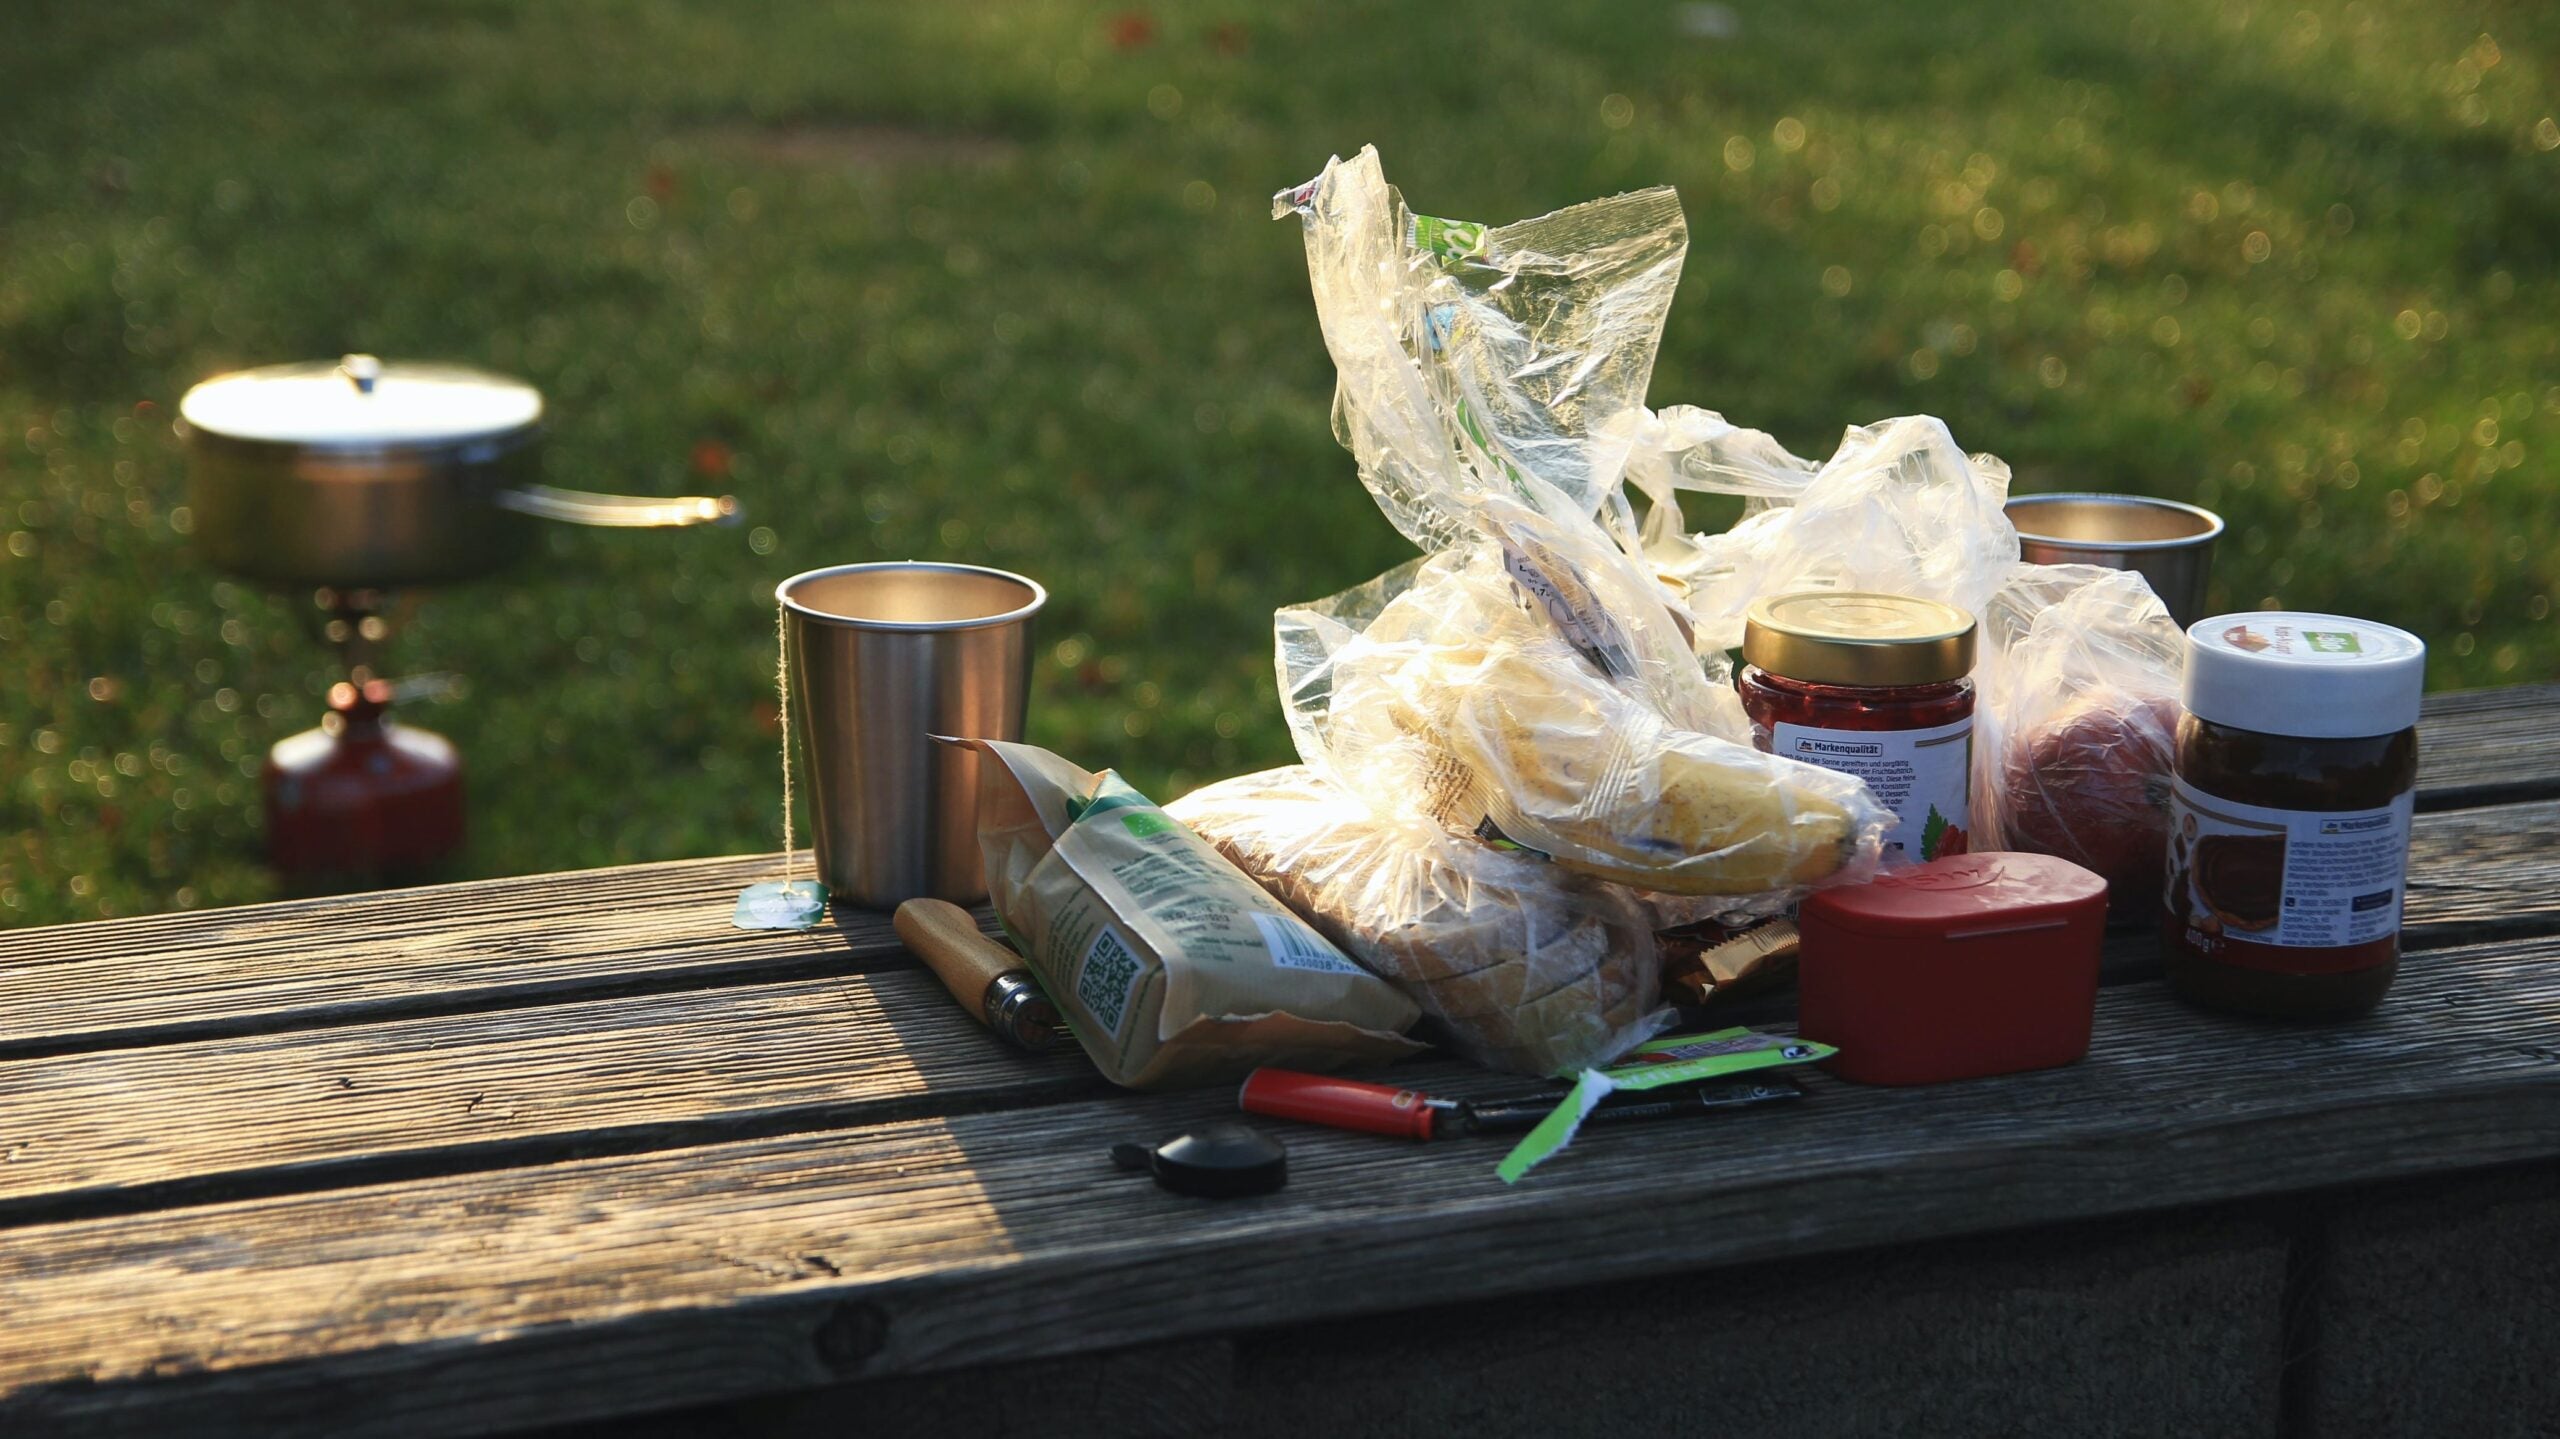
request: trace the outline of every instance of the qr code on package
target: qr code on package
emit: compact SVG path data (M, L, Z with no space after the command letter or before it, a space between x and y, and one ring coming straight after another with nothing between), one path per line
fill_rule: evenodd
M1118 937L1108 926L1100 930L1078 969L1075 985L1078 999L1098 1023L1115 1036L1121 1031L1132 992L1140 973L1140 964Z

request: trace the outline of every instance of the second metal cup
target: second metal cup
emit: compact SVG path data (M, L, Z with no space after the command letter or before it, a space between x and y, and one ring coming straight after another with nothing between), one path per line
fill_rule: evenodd
M784 609L786 657L813 816L818 870L837 900L882 910L921 896L972 905L987 895L976 830L977 762L976 753L934 743L932 735L1015 740L1022 738L1031 672L1030 623L1047 598L1042 586L1020 575L980 567L920 561L843 565L795 575L776 588Z
M2225 528L2221 517L2194 505L2134 495L2081 493L2023 496L2009 500L2005 512L2019 533L2023 560L2045 565L2084 564L2139 571L2181 627L2205 617L2212 547Z

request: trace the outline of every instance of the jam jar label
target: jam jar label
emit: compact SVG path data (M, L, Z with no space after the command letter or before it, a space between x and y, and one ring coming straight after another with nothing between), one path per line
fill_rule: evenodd
M1970 825L1968 807L1972 717L1943 725L1905 730L1843 730L1780 722L1770 728L1773 753L1860 778L1896 818L1885 832L1883 857L1886 864L1917 863L1967 852Z
M2180 778L2172 791L2166 900L2171 920L2191 949L2229 963L2294 972L2323 970L2312 956L2271 951L2339 950L2387 937L2399 931L2413 796L2404 793L2388 807L2356 811L2297 811L2240 804L2206 793Z

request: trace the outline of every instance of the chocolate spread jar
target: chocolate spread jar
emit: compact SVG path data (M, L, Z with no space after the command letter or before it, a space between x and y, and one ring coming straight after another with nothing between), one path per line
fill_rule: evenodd
M2396 628L2338 616L2261 611L2207 619L2190 628L2185 696L2173 787L2163 937L2169 983L2182 998L2201 1005L2282 1018L2331 1019L2360 1015L2379 1003L2396 975L2425 655L2423 642Z

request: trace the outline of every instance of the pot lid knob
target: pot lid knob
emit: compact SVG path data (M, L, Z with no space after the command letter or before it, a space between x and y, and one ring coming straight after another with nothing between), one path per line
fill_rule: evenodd
M382 362L371 354L351 353L341 357L339 371L363 394L373 394L381 376Z

